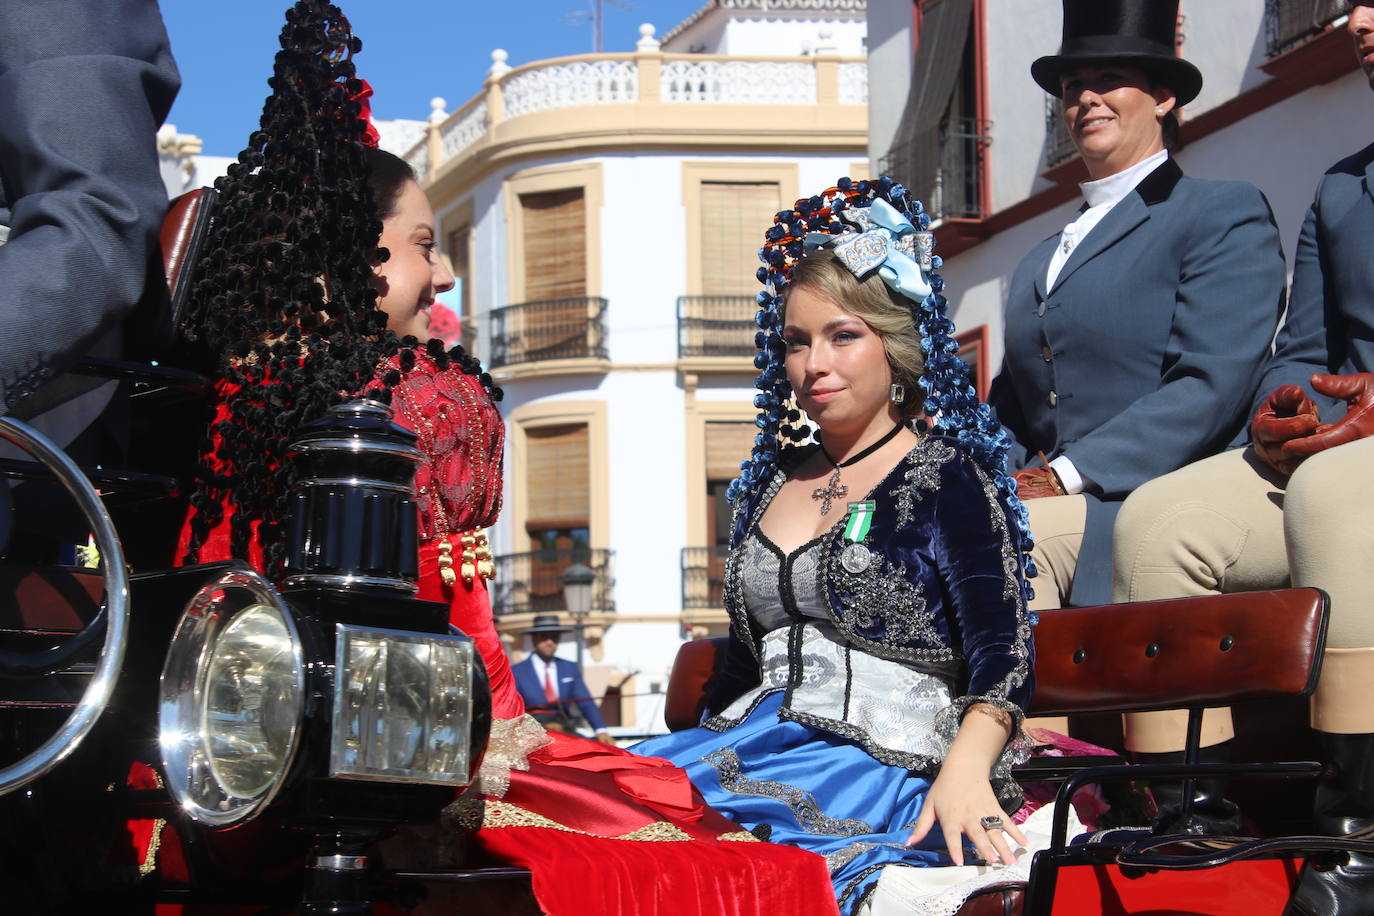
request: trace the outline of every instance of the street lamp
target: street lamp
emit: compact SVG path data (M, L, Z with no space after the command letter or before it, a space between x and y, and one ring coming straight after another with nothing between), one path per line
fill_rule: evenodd
M566 609L574 619L577 648L577 664L580 670L583 662L584 638L584 617L591 610L592 589L596 576L595 571L582 563L574 563L562 573L563 591Z

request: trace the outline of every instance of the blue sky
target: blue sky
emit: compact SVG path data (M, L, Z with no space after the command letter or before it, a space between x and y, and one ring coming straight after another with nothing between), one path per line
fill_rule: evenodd
M451 112L479 90L495 47L505 48L511 66L552 57L591 52L593 37L588 15L594 0L336 0L365 46L356 59L360 74L374 87L373 111L378 118L426 119L431 97L443 96ZM169 119L179 131L202 137L206 155L234 156L257 124L288 0L161 0L160 5L184 83ZM605 0L605 51L632 51L641 22L652 22L660 36L704 4L706 0Z

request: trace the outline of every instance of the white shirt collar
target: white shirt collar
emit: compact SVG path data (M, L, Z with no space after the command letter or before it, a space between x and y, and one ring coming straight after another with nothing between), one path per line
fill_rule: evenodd
M1102 206L1113 207L1135 188L1145 177L1170 157L1167 150L1162 150L1148 158L1120 172L1101 179L1079 183L1080 189L1090 208L1097 208Z

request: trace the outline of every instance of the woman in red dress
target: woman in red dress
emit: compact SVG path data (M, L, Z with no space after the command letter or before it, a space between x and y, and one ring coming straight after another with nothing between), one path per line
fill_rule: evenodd
M452 812L489 853L532 869L534 892L545 913L585 914L592 899L598 912L668 914L834 912L823 858L791 848L764 843L706 806L681 770L660 759L641 757L592 740L546 732L525 713L495 628L485 586L491 563L482 533L500 508L504 428L494 403L501 395L471 356L428 339L428 309L454 279L436 253L436 220L408 165L391 155L363 147L370 129L358 116L369 90L354 77L350 55L361 47L335 7L310 0L290 11L261 127L219 188L224 198L182 330L216 377L216 405L181 546L184 563L241 557L272 577L280 572L291 468L283 459L287 445L330 404L357 393L392 403L396 421L416 432L424 456L415 478L421 541L419 597L449 604L451 622L474 639L490 674L496 723L480 779L481 794L457 802Z

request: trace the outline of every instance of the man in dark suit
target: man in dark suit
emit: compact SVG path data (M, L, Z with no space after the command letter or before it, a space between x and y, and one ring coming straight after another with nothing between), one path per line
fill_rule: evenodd
M103 460L122 449L124 432L119 422L95 423L110 405L118 383L64 372L83 355L122 357L121 323L143 296L146 284L162 284L157 234L168 203L159 168L155 136L179 89L180 79L155 0L5 0L0 3L0 334L0 412L27 421L59 445L73 451L87 460ZM10 490L0 490L0 549L8 538ZM51 498L46 488L28 486L29 501L41 503Z
M51 382L81 356L92 353L119 357L118 325L139 301L148 282L158 283L158 230L168 205L156 151L156 132L169 111L181 83L155 0L6 0L0 6L0 213L0 323L6 345L0 349L0 412L27 417L55 412L70 400L90 395L95 386L76 384L55 398ZM65 420L54 433L60 444L81 431L80 418ZM77 411L89 422L104 403Z
M584 725L590 727L598 740L612 743L596 703L592 698L577 664L556 656L560 637L571 629L560 625L557 614L536 615L531 627L524 631L530 638L533 652L520 662L512 666L515 683L530 715L549 728L575 733Z
M1374 828L1374 599L1374 564L1372 560L1374 497L1368 482L1374 459L1374 262L1368 242L1374 235L1374 148L1373 144L1330 167L1322 178L1300 232L1287 319L1264 371L1251 421L1251 445L1201 461L1142 486L1126 501L1116 523L1114 598L1140 600L1273 588L1287 584L1322 587L1331 597L1331 616L1320 678L1311 703L1311 724L1321 735L1333 773L1317 789L1315 828L1335 836ZM1374 913L1374 857L1355 854L1348 864L1323 872L1305 871L1290 915ZM1346 26L1365 74L1374 89L1374 0L1353 4Z

